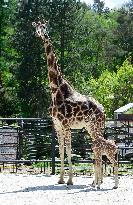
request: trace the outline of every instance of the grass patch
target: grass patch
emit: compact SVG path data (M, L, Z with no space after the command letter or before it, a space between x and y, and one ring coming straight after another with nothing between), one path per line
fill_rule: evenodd
M42 172L49 173L49 175L52 171L52 164L49 162L40 162L36 163L33 163L33 164L29 166L23 165L19 165L18 168L18 174L20 169L22 174L25 171L32 170L32 172L37 172L38 169L38 172ZM74 175L88 175L90 176L94 174L94 165L91 163L74 163L72 167L73 167L73 171ZM119 164L119 170L118 174L121 175L133 175L133 164ZM12 170L14 170L15 172L16 167L11 164L12 165L6 164L4 166L4 171L2 165L0 165L0 171L3 172L9 172ZM103 165L103 172L106 176L109 175L113 175L113 169L110 163L106 167L106 171L105 169L105 165ZM56 163L55 169L55 173L58 174L60 173L60 163ZM67 163L65 163L64 166L66 174L68 173L69 168Z

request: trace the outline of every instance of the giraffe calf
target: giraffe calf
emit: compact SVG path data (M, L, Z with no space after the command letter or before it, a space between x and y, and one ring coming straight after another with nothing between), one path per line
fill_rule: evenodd
M95 187L97 184L97 188L100 189L100 185L101 185L103 179L102 168L102 155L106 155L110 162L114 168L115 180L115 184L114 188L118 188L118 148L113 141L104 139L104 138L97 133L96 135L97 136L92 139L92 148L94 153L95 163L95 177L94 181L92 185L93 186ZM116 160L116 156L117 154L117 158Z

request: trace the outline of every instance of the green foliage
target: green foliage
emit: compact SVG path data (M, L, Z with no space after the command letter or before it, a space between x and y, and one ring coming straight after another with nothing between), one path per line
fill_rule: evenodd
M108 117L112 117L113 116L113 112L119 107L123 106L126 104L131 102L133 93L132 91L133 89L133 67L130 61L130 59L126 59L128 60L125 60L122 66L118 67L117 66L117 70L116 74L114 71L113 73L107 70L105 70L101 76L97 79L91 78L89 81L88 85L92 95L96 97L95 98L99 100L99 101L105 108L106 113Z
M0 68L0 96L1 100L0 107L0 116L6 117L15 115L19 110L18 99L17 101L16 92L17 82L13 75L13 71L14 67L16 64L15 57L17 54L13 48L12 49L11 43L12 39L11 39L13 32L14 34L14 29L12 28L11 21L9 20L13 19L14 12L15 8L15 1L13 0L8 2L2 1L1 2L1 8L0 6L1 12L1 29L0 44L1 48L0 63L1 67Z
M110 10L104 7L104 2L99 0L94 1L93 9L85 4L75 0L65 0L50 1L52 0L19 1L11 0L7 2L1 0L1 33L0 42L1 48L0 89L0 95L1 99L0 108L0 116L7 117L13 116L34 117L43 117L48 114L48 107L50 103L50 94L48 86L46 58L45 57L43 46L39 38L36 38L32 25L32 21L36 21L40 17L49 20L49 35L53 44L63 73L66 77L78 90L84 94L93 95L104 105L107 116L112 116L115 109L127 103L132 101L132 82L133 40L133 16L132 12L133 4L132 0L126 4L121 8L117 10ZM131 60L125 60L130 54Z
M94 4L93 5L94 11L98 13L100 16L103 12L104 8L104 1L96 0L94 0Z
M105 70L101 76L97 79L91 78L90 80L90 84L92 95L94 95L97 100L105 107L105 109L107 116L110 114L112 114L112 102L113 104L112 100L114 97L114 86L116 83L115 72L114 74L107 70Z
M72 63L75 58L75 44L77 33L78 19L78 14L80 7L81 6L76 3L76 0L70 0L62 1L64 0L60 1L52 1L49 7L49 15L48 17L50 21L49 20L50 28L49 33L52 40L53 45L55 49L61 69L64 75L71 77L69 74L71 72L72 76L75 71L75 69L76 65ZM77 57L76 60L77 62Z
M114 89L114 97L113 108L116 109L119 107L123 106L128 103L132 102L133 92L133 67L131 63L131 59L130 58L125 60L122 66L117 68L117 72L116 81L117 82Z
M18 61L18 65L15 71L15 76L18 82L18 86L17 93L21 108L20 115L27 117L44 117L47 112L47 106L48 108L47 99L49 98L49 94L47 86L47 73L46 62L43 57L43 49L41 44L40 39L36 38L32 24L32 22L36 20L39 16L43 14L43 10L45 1L38 2L37 0L34 2L30 1L26 2L25 1L21 2L16 14L17 21L14 25L15 34L14 37L14 47L19 55Z
M131 108L124 113L126 114L133 114L133 108Z
M127 58L129 54L129 52L132 57L132 62L133 60L133 35L131 35L133 32L133 12L132 14L133 8L133 3L132 1L128 1L130 2L126 4L116 12L115 10L115 20L117 24L117 26L115 30L113 32L114 39L113 42L115 46L116 44L116 48L115 61L114 60L115 65L121 65L126 58Z

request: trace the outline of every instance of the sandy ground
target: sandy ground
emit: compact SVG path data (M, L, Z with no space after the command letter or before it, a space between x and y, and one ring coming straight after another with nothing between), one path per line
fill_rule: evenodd
M133 205L133 176L121 176L119 180L119 189L113 189L114 183L113 177L105 177L104 182L101 186L101 190L95 190L97 189L90 187L94 177L82 176L74 177L74 185L67 186L66 184L60 185L57 184L58 176L52 176L41 174L36 175L12 174L4 174L0 173L0 205L61 205L119 205ZM65 179L67 182L67 177Z

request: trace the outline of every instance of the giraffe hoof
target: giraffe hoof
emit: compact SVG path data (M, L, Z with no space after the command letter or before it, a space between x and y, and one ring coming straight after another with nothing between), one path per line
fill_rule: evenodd
M95 184L93 180L93 184L92 182L91 187L95 187Z
M67 185L73 185L73 184L72 180L68 180Z
M97 190L100 190L100 187L98 185Z
M64 184L66 182L64 180L60 179L59 178L58 184Z
M117 189L118 187L119 186L114 186L113 189Z

